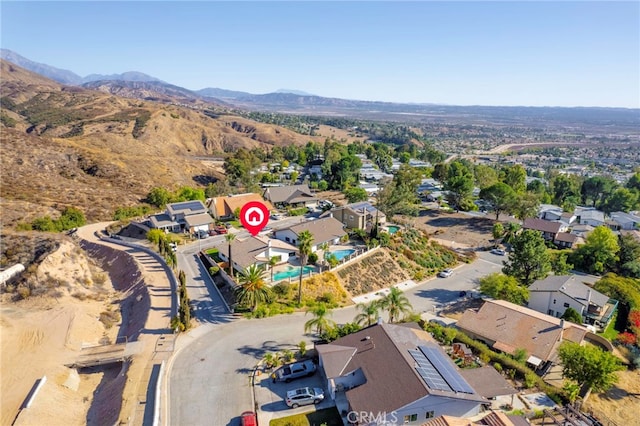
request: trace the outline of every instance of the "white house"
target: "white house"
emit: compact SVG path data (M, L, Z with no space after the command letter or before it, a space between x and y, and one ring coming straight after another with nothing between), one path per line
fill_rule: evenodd
M609 297L591 288L582 282L579 276L573 275L565 275L563 276L550 276L542 280L538 280L529 286L529 308L555 317L561 317L569 306L577 311L583 318L584 323L606 326L618 304L614 301L610 301Z
M234 269L241 272L251 265L268 265L271 258L276 257L276 264L286 263L290 257L295 256L297 252L297 248L293 245L265 237L256 236L243 239L237 239L231 242L231 256L233 263ZM222 242L214 246L219 250L218 255L224 262L229 262L229 242Z
M604 212L591 208L583 208L577 207L575 213L578 223L582 225L589 225L595 227L600 226L605 224L605 219Z
M612 212L610 215L612 224L614 225L614 230L629 230L640 229L640 217L636 215L630 213L620 212Z
M343 229L344 225L339 221L331 216L319 219L306 221L292 226L288 228L281 229L273 231L275 238L295 246L299 243L299 234L304 231L309 231L313 237L311 252L317 251L322 244L334 245L339 243L340 239L348 234Z
M184 228L192 232L191 227L199 229L208 230L208 224L214 222L208 214L208 210L202 202L198 200L187 201L167 204L165 213L152 215L149 220L151 228L161 229L167 232L178 232ZM187 217L190 217L191 223L187 222ZM208 223L206 216L211 219Z

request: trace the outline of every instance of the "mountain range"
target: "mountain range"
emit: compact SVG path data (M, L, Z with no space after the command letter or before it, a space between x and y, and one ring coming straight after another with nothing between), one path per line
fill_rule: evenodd
M280 89L273 93L260 94L216 88L206 88L194 91L170 84L152 76L136 71L108 75L94 74L82 77L70 71L32 61L6 49L0 49L0 57L24 68L64 84L77 85L125 97L169 103L181 103L194 106L213 104L232 109L236 108L248 110L310 115L339 116L363 119L411 122L436 122L444 120L462 124L485 124L553 127L617 126L626 132L640 126L640 113L639 109L584 107L512 107L490 106L465 106L365 101L323 97L292 89Z

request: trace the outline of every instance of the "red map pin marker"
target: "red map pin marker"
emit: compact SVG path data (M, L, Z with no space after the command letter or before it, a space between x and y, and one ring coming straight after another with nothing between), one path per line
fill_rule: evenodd
M269 211L265 204L258 201L250 201L241 208L239 219L243 226L254 236L258 234L267 224L269 219Z

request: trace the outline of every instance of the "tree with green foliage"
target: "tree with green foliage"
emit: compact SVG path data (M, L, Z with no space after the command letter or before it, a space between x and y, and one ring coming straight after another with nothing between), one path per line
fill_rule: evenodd
M271 280L273 283L274 277L274 269L278 262L278 257L274 256L271 256L268 263L271 276Z
M628 188L618 188L613 193L608 196L602 204L601 209L607 214L618 211L628 212L634 209L640 205L639 196L639 192L627 189Z
M506 184L501 182L498 182L480 191L479 196L482 199L494 210L496 217L495 221L499 220L500 213L506 212L510 212L516 201L516 192L511 187Z
M505 300L518 305L523 305L529 300L529 292L527 288L519 284L517 280L513 277L501 274L502 273L493 273L480 279L480 291L485 294L500 300Z
M147 240L154 244L158 244L160 241L165 239L166 235L164 231L159 229L150 229L147 233L146 238L147 236Z
M411 304L406 296L402 291L395 287L391 287L388 292L379 302L380 308L388 313L389 317L389 323L393 323L400 320L400 314L410 314L413 308Z
M505 229L504 231L504 227L502 223L494 223L492 230L492 234L494 242L494 247L498 247L500 243L501 239L504 235Z
M552 192L552 199L554 203L562 206L565 211L573 211L573 210L580 200L580 182L578 177L574 175L570 175L558 174L552 178L551 182Z
M512 244L514 240L521 228L521 224L514 222L508 222L504 228L503 241L507 243Z
M186 186L181 186L172 198L176 202L189 201L194 200L198 200L204 202L206 198L205 197L205 191L202 189L198 189Z
M522 364L524 364L528 358L528 354L526 350L527 349L521 348L517 348L512 355L513 359Z
M354 203L362 201L366 201L368 198L368 194L365 189L358 187L350 187L345 190L344 193L349 203Z
M264 278L265 272L262 268L254 264L252 264L238 275L239 286L235 290L236 301L244 305L248 305L253 313L255 311L259 303L268 303L272 297L271 291Z
M602 392L607 390L617 382L618 378L615 372L623 370L624 368L617 357L611 353L592 345L581 346L580 344L568 341L564 341L560 346L558 350L558 354L562 362L563 368L563 377L574 381L580 386L584 401L586 401L591 391Z
M526 192L517 196L511 208L513 215L518 219L523 221L527 218L531 218L537 216L540 204L540 195L530 192Z
M226 236L224 237L227 242L228 246L228 256L230 275L232 279L234 276L234 269L232 257L232 242L236 239L236 235L230 232L224 235Z
M544 239L539 231L527 229L515 236L512 243L512 250L502 270L504 274L515 277L519 282L527 287L537 280L545 278L548 274L551 268L549 256Z
M318 335L321 335L330 328L335 327L335 322L328 318L331 314L331 309L327 307L325 303L319 303L314 306L307 309L305 315L309 313L313 314L313 318L304 323L304 331L308 332L314 329Z
M569 307L565 310L565 311L561 317L563 319L571 322L577 324L581 324L583 323L583 319L579 312L574 309L575 308Z
M153 205L159 208L164 208L171 200L172 196L168 190L164 188L160 187L153 187L147 195L146 200L149 204Z
M300 305L302 301L302 285L304 266L306 266L310 253L311 255L312 249L313 236L308 230L304 230L298 234L298 247L300 263L299 285L298 292L298 304Z
M379 315L379 311L380 307L378 301L373 300L367 304L363 303L356 304L356 308L362 311L354 318L354 322L360 325L363 325L367 327L375 324L377 320Z
M625 185L628 189L635 190L639 192L640 192L640 171L636 171L629 179ZM637 167L636 170L638 170Z
M586 206L590 200L592 207L600 206L605 198L606 198L613 192L617 185L617 182L611 178L603 176L594 176L586 179L582 182L580 191L582 204Z
M619 236L619 245L620 249L618 254L619 258L617 268L620 275L633 278L640 278L640 242L632 235L628 234Z
M474 181L472 172L462 161L456 160L449 164L447 177L443 185L444 190L447 191L446 198L449 203L458 211L464 209L468 209L468 203L472 194L474 186Z
M555 275L568 275L575 265L568 263L568 259L571 254L571 250L550 250L549 252L551 264L551 269Z
M572 262L578 269L593 273L601 273L615 269L618 261L618 253L620 249L617 238L613 231L606 226L602 225L595 228L585 239L585 244L581 245L576 249L571 257Z
M522 165L516 164L517 165L507 166L502 169L500 174L503 182L508 186L513 189L514 192L519 194L525 192L526 188L526 171Z
M360 325L356 323L347 323L342 325L332 326L328 327L320 336L324 342L331 342L339 338L356 332L362 329Z
M385 213L389 220L395 215L399 214L411 216L417 216L419 210L418 199L416 193L406 186L399 185L395 179L385 184L380 191L378 191L376 207Z
M432 173L432 178L444 184L448 176L449 168L449 163L445 163L441 162L442 163L439 163L434 166L434 170Z
M497 171L492 167L483 164L479 164L474 167L474 176L476 185L481 189L487 188L499 182Z
M206 198L213 198L221 196L225 196L234 193L232 188L229 184L226 178L222 179L217 179L214 183L209 183L205 189L205 194Z

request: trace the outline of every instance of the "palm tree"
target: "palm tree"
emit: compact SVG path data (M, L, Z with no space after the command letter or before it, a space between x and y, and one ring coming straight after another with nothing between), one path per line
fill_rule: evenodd
M392 323L398 320L401 313L406 314L412 312L412 306L403 292L395 287L391 287L388 294L380 300L380 307L388 312L389 316L389 322Z
M271 280L273 283L274 275L274 268L276 265L278 261L278 258L275 256L270 257L270 258L268 263L271 275Z
M313 239L313 235L307 230L301 232L298 236L298 246L300 261L299 289L298 296L298 304L301 305L302 293L302 282L304 266L307 264L308 258L311 253L312 243Z
M238 279L240 285L236 288L235 293L237 301L242 304L250 305L252 313L256 309L259 303L265 303L271 301L271 291L264 279L264 275L265 271L257 265L253 264L240 273Z
M331 314L331 310L323 303L318 303L315 307L307 309L305 315L309 313L313 314L314 318L310 319L305 323L304 328L305 332L308 332L314 328L319 336L328 329L335 326L335 322L326 317Z
M357 304L356 307L362 311L354 318L354 322L360 325L366 324L367 327L372 325L377 321L379 313L380 305L378 301L372 301L368 304L362 303Z
M225 239L228 243L228 257L230 269L230 275L233 279L234 275L234 270L232 258L231 242L235 240L236 236L236 235L231 233L227 233L226 235L225 233Z

